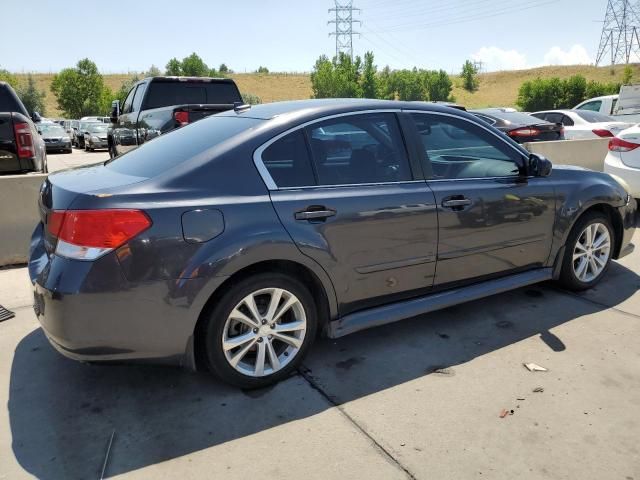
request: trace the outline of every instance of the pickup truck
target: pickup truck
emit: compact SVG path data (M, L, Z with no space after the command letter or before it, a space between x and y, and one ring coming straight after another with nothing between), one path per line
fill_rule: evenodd
M213 114L232 109L243 100L234 80L203 77L150 77L137 82L130 91L121 108L118 100L113 102L111 114L111 126L108 136L108 145L111 158L123 154L160 135Z
M39 134L34 122L41 120L39 115L36 111L30 116L22 102L8 83L0 81L0 174L31 172L47 172L47 160L45 143Z
M586 100L574 107L574 110L587 110L602 113L616 120L631 123L640 123L640 85L622 85L618 94L596 97Z

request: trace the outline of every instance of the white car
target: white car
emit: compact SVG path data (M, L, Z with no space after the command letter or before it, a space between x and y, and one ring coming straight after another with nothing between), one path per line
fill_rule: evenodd
M633 123L622 122L603 114L587 110L550 110L532 113L533 116L551 123L561 123L564 127L564 137L569 140L574 139L583 139L605 137L613 137L622 131L632 126Z
M621 132L609 141L609 150L604 163L604 171L621 179L628 185L629 193L636 199L640 199L640 125L636 125Z

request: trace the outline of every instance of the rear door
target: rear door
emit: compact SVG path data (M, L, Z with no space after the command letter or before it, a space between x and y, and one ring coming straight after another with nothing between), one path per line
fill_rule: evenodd
M284 135L256 152L256 162L267 177L273 204L282 222L301 251L319 263L331 277L337 294L341 314L410 296L429 289L433 285L437 242L437 219L433 194L409 160L396 115L390 111L344 115L317 122Z
M555 214L555 197L554 190L547 178L527 177L523 167L526 158L524 153L487 128L463 118L445 113L410 113L424 149L424 170L435 196L438 210L439 236L437 268L434 285L441 286L462 282L470 282L482 278L540 266L547 261L550 252Z

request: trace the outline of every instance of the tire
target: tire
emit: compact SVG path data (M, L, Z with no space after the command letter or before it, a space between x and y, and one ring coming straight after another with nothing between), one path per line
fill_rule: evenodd
M571 231L567 240L558 284L569 290L580 291L594 287L605 275L611 262L615 240L615 235L609 217L599 212L590 212L579 218ZM589 238L587 232L588 227L591 232L591 246L589 249ZM584 268L582 258L587 263Z
M313 297L304 285L291 277L275 273L256 274L232 286L219 300L208 315L202 334L202 344L210 372L227 383L245 389L261 388L286 378L300 365L314 340L317 329L317 310ZM252 297L262 320L256 323L245 301ZM270 317L269 306L273 298L280 299L271 316L274 322L265 320ZM230 345L237 344L234 348L223 349L223 341ZM263 356L262 369L258 367L261 351ZM280 313L277 307L283 309L289 303L293 304ZM232 366L232 361L239 358L236 366ZM243 336L245 341L232 341ZM281 337L286 337L287 341L281 341ZM241 321L237 320L240 316L245 318Z

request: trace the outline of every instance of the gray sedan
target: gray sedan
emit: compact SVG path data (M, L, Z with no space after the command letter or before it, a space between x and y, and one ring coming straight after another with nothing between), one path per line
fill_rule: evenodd
M108 149L108 144L107 137L108 125L103 123L91 123L88 124L84 133L84 141L85 151L93 151L96 149Z
M72 152L71 143L71 138L64 128L58 124L54 123L41 123L37 124L38 131L45 142L46 150L47 152L58 151L64 151L68 153Z

